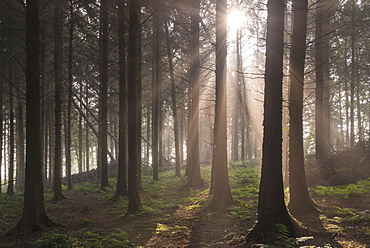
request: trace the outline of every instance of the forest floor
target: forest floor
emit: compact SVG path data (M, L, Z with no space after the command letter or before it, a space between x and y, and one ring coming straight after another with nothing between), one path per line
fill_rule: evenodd
M209 190L201 190L179 191L180 186L184 183L184 179L178 179L167 177L158 182L148 183L141 193L144 208L143 212L134 216L125 217L125 211L127 207L127 199L122 199L115 201L110 200L115 190L98 191L90 184L76 185L73 191L65 191L66 199L56 202L51 202L51 196L46 195L46 210L48 215L58 225L46 229L45 233L37 233L32 235L14 236L4 236L16 223L21 214L21 196L11 196L1 195L0 208L0 247L151 247L252 247L253 243L244 243L244 237L249 229L253 227L256 220L257 194L247 194L236 187L238 183L233 183L234 206L222 212L212 212L205 207L209 200ZM369 187L370 183L363 182L361 190L345 189L344 193L338 193L335 187L323 187L310 191L321 212L317 213L308 213L298 218L302 226L306 227L305 238L300 239L298 247L370 247L370 192L363 188ZM239 183L247 179L251 176L239 176ZM286 243L279 247L294 247L292 243ZM248 192L256 191L251 186ZM8 208L13 211L6 211Z

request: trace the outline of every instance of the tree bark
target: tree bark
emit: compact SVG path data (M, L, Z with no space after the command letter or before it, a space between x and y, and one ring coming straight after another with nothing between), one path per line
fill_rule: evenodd
M66 167L67 187L69 191L73 188L71 172L72 165L71 156L71 150L72 140L71 136L72 128L71 121L72 123L72 111L73 91L72 93L73 87L73 76L72 72L73 66L73 32L74 27L73 4L73 0L70 0L70 18L69 41L69 46L68 69L68 91L67 114L67 119L66 134L66 138L65 136L67 146L65 150L66 162Z
M105 190L105 188L110 186L108 180L108 169L107 152L108 146L107 148L108 118L108 102L107 104L108 98L108 0L102 0L101 3L101 17L100 15L102 25L101 50L101 72L100 95L101 99L100 114L100 138L99 136L100 144L100 154L101 176L101 189Z
M159 8L160 5L159 0L156 0L156 5L153 22L153 60L152 95L152 136L153 172L153 180L158 182L159 178L159 172L160 154L161 152L159 148L160 118L160 109L159 105L160 93L160 82L161 78L160 57L161 42L160 31L161 24Z
M228 176L227 145L227 101L226 86L227 66L226 62L227 52L226 36L227 36L227 0L217 0L216 5L216 95L215 118L214 135L213 158L212 166L213 168L214 195L209 204L210 209L223 209L232 204L233 201L230 188Z
M27 141L25 185L24 200L22 216L20 220L10 233L18 233L23 236L26 231L37 231L43 229L44 226L53 224L46 214L44 204L42 167L41 132L40 103L40 78L39 55L40 44L39 43L40 32L39 21L39 0L27 0L26 19L26 101L27 105L26 114L26 137Z
M139 29L140 27L140 6L137 0L130 0L129 7L129 42L128 65L128 153L129 157L128 176L128 192L129 200L127 214L128 215L142 210L142 206L139 194L139 189L140 185L139 176L141 164L141 117L141 101L137 101L141 98L141 83L139 74L141 65L139 57L141 56L141 47L139 46L141 37Z
M127 189L127 157L128 153L127 140L127 126L128 122L127 117L127 93L126 70L126 53L125 28L126 25L125 20L125 0L120 0L118 5L119 19L119 140L118 163L118 168L117 185L116 190L115 197L125 196L128 194Z
M269 243L276 241L279 233L279 226L284 225L289 232L289 235L294 235L293 225L293 221L288 212L284 200L284 193L282 173L282 89L283 67L283 49L284 43L283 39L285 2L282 0L269 0L267 5L268 9L267 25L265 77L264 112L264 119L263 124L264 128L263 143L262 169L258 202L258 212L257 223L252 230L247 236L247 239L254 240L261 240Z
M63 194L61 185L62 169L62 137L61 133L62 123L62 95L61 97L62 89L62 67L63 33L63 9L61 0L56 0L54 8L54 23L54 63L55 85L55 149L54 176L53 187L54 193L53 200L58 201L66 198ZM68 148L66 146L66 151Z
M171 49L170 44L170 40L168 26L167 22L165 22L166 39L167 43L167 54L169 62L169 68L171 84L171 91L172 109L174 124L175 149L175 176L177 177L181 177L181 173L180 168L181 162L180 155L179 124L177 106L176 85L174 75L174 70L173 66Z
M200 4L199 0L194 0L192 4L191 19L191 27L190 50L190 76L191 90L190 88L191 105L189 109L189 118L188 141L188 150L187 163L189 167L188 181L184 188L191 188L195 189L204 188L205 184L203 178L201 177L199 155L199 82L200 73L199 42L199 28L200 18L199 14L200 10Z
M324 49L328 49L324 47L323 19L324 15L323 5L320 1L316 9L316 25L315 38L316 36L315 45L315 57L316 79L316 92L315 115L315 127L316 131L315 135L316 145L316 159L319 160L325 159L327 157L327 153L325 144L324 113L324 74L323 65L325 62L323 57Z
M292 43L290 59L290 98L289 108L290 120L289 139L289 189L290 195L289 210L294 214L300 214L315 210L317 210L308 191L307 187L304 163L303 132L303 124L302 120L303 112L304 75L305 56L306 46L307 12L307 0L294 0L293 5L293 28Z

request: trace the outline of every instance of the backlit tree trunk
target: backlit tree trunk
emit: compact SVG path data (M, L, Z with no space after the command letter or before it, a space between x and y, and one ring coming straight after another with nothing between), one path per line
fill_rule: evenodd
M294 214L301 214L309 211L316 210L308 191L306 182L306 178L304 164L303 131L302 113L303 109L304 72L306 43L307 13L307 0L294 0L293 5L293 31L291 52L290 59L290 68L291 72L290 77L290 95L289 112L290 116L289 143L289 175L290 195L289 210Z
M227 67L226 63L227 49L226 41L227 31L227 0L217 0L216 5L216 95L215 118L214 138L213 155L213 174L212 174L214 185L214 195L209 205L210 209L223 209L230 205L233 201L230 188L228 176L227 145L227 104L226 85Z
M188 188L204 188L204 181L201 176L200 168L199 147L199 80L200 74L199 45L199 28L200 18L199 14L200 8L200 4L199 0L194 0L191 5L192 9L191 14L191 27L190 50L190 78L191 90L190 88L191 105L189 109L189 118L188 141L188 147L187 165L189 166L188 183L183 187Z
M175 176L180 178L181 174L180 168L181 162L180 155L179 124L178 118L176 88L172 58L172 56L170 44L170 40L168 26L167 21L165 24L166 37L167 45L167 54L169 62L169 68L171 84L171 92L172 108L174 124L175 149L175 165L176 171Z
M279 225L284 225L289 232L289 235L293 235L293 221L287 210L284 199L284 193L282 173L282 89L283 67L283 49L284 43L283 39L285 2L282 0L268 0L268 6L266 49L264 109L264 122L263 120L264 131L263 140L262 171L259 191L257 224L247 236L247 239L258 240L262 240L266 242L275 242L279 233Z

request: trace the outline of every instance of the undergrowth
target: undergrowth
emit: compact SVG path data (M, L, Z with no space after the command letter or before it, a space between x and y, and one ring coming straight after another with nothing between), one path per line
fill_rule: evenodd
M79 231L74 233L68 233L64 234L58 233L44 233L43 237L29 244L35 247L61 247L65 248L74 247L92 247L96 248L111 247L137 247L134 243L129 240L129 235L125 232L121 230L117 230L117 232L106 232L101 230L87 231L83 229Z
M311 189L311 191L315 192L315 193L325 197L340 197L346 199L352 196L359 195L370 192L370 180L366 179L364 180L358 181L358 182L354 184L335 186L317 186Z

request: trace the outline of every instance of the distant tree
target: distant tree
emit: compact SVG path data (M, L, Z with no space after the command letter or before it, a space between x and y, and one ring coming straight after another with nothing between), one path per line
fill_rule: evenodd
M141 102L139 102L141 91L141 83L139 74L141 65L139 57L141 56L141 47L139 46L141 37L139 29L140 27L140 4L135 0L130 0L129 5L129 31L128 74L128 154L129 158L128 175L128 192L129 200L127 212L127 215L140 211L142 208L139 192L139 167L141 167Z
M174 124L175 154L175 176L177 177L181 177L181 172L180 167L181 163L180 146L179 124L178 109L177 104L176 85L174 73L173 59L172 56L170 38L168 26L168 22L165 22L166 42L167 54L169 62L169 69L171 84L171 93L172 107L172 111Z
M226 40L227 32L227 0L217 0L216 5L216 95L215 118L214 138L212 171L213 171L212 177L213 177L214 194L208 206L213 209L222 209L230 205L233 201L230 188L228 176L227 145L227 103L226 86L227 66L226 62L227 50Z
M39 0L26 0L26 19L26 101L27 105L26 112L26 163L24 200L22 216L18 223L9 233L20 233L23 235L25 231L36 231L41 230L45 226L53 224L46 214L44 204L44 191L42 171L41 129L40 106L40 78L39 55L40 46L39 7Z
M199 41L199 28L200 18L199 14L200 10L200 4L199 0L194 0L191 4L191 27L190 50L190 89L191 105L189 109L189 128L188 133L187 156L187 163L189 167L188 181L184 188L204 188L205 186L203 178L202 179L200 170L199 145L199 89L200 65L199 52L200 48Z
M257 223L247 236L247 239L254 240L262 240L266 242L272 242L276 241L279 230L279 225L284 225L289 232L289 235L294 235L293 221L287 210L284 199L284 193L282 173L282 89L283 67L283 51L284 43L283 39L285 2L282 0L269 0L267 5L268 7L267 28L266 49L265 78L264 111L264 119L263 124L264 128L263 143L262 169L258 201L258 210Z
M293 30L291 51L290 58L290 86L289 119L290 123L289 127L289 192L290 194L289 209L293 214L302 214L316 209L308 191L307 187L304 163L303 132L303 123L302 119L303 111L304 70L305 61L306 41L307 17L307 0L293 0Z
M318 1L315 14L315 28L316 26L315 35L315 59L316 87L315 94L316 92L315 113L315 125L316 155L316 159L319 160L326 159L328 150L327 152L325 129L324 114L324 65L328 61L324 61L324 57L325 51L329 47L325 47L325 39L326 39L323 28L324 26L324 18L325 12L324 8L325 4L324 1Z
M13 42L12 25L13 21L12 16L14 14L12 8L15 6L12 6L10 1L6 1L9 7L8 12L8 40L8 48L10 56L9 63L8 61L9 68L8 72L9 72L8 76L9 84L9 92L8 90L9 96L9 158L8 177L8 181L7 194L11 196L14 194L14 164L15 144L14 137L15 133L14 126L14 108L13 85L14 84L13 77Z
M123 196L127 195L127 148L128 150L127 143L127 92L126 69L126 49L125 30L126 26L125 17L125 0L120 0L118 4L119 30L119 95L119 140L118 163L118 168L117 185L116 190L115 197Z
M54 90L55 98L55 149L54 178L53 185L54 195L53 200L58 201L67 198L63 195L61 186L62 184L61 180L62 174L61 170L62 168L62 137L61 133L62 123L62 78L63 77L62 70L63 70L62 65L63 38L63 8L61 0L56 0L54 8L55 13L54 16L54 64L55 86L55 92Z
M73 39L74 27L73 4L73 0L71 0L69 4L70 13L69 34L68 60L68 83L67 92L68 96L67 107L67 117L66 135L65 140L66 138L66 144L67 148L65 149L66 163L66 173L68 189L69 191L73 188L71 172L72 162L71 153L72 139L71 135L72 129L72 104L73 98L72 100L73 90L73 71L72 73L73 65Z
M110 186L108 179L108 168L107 153L108 145L107 147L108 123L108 66L108 39L109 41L108 32L108 0L102 0L101 2L100 19L102 28L101 45L101 56L100 95L100 124L100 138L99 136L100 144L100 149L99 147L100 155L101 183L101 189L105 189L105 188Z
M162 20L160 9L161 5L160 0L156 0L154 3L153 29L153 51L152 90L152 150L153 180L158 182L159 178L160 155L162 152L159 145L160 145L160 95L161 73L161 28Z

